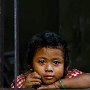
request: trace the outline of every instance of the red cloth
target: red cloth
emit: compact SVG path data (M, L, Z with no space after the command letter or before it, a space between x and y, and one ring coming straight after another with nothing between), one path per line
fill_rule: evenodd
M67 78L72 78L81 74L82 74L82 72L76 69L71 70L73 71L68 71L68 74L64 77ZM23 74L22 74L18 76L17 77L17 88L21 88L24 82L25 82L25 78ZM11 85L11 88L14 88L15 87L14 82L14 80Z

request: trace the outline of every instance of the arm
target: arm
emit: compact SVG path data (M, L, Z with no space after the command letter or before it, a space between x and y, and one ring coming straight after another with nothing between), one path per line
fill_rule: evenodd
M17 83L17 88L30 88L34 87L37 88L35 87L41 84L41 80L39 79L42 77L35 72L31 72L33 73L29 73L25 75L21 74L22 75L17 76L17 80L16 85ZM10 87L13 88L15 88L15 83L13 79L13 82L12 82Z
M69 87L69 89L73 89L78 88L76 89L84 88L82 89L86 88L90 88L90 73L84 73L82 74L72 78L68 78L62 79L61 80L64 86L64 87L68 89ZM39 88L39 89L43 89L56 88L57 85L60 89L60 85L59 81L56 82L50 85L44 85L40 87Z
M90 88L90 73L84 73L80 75L72 78L68 78L62 79L62 83L64 84L65 88ZM59 82L56 83L59 84Z

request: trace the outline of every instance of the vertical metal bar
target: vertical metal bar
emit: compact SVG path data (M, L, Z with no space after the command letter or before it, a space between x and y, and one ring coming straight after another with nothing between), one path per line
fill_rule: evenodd
M1 49L2 48L1 41L1 33L0 36L0 89L2 86L2 79L1 81L2 74L1 76L2 72L1 66L2 64L2 57L1 52L2 54ZM1 32L1 0L0 1L0 34Z
M15 73L14 71L15 84L15 88L17 88L16 82L17 80L18 71L19 63L19 35L18 22L18 0L14 0L14 52L15 50L14 54L15 56L14 69Z
M4 53L4 0L0 0L0 88L3 88L3 67Z

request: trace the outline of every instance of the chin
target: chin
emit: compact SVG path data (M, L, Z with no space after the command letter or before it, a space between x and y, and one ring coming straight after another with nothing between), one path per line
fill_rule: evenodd
M54 83L54 81L43 81L44 84L49 85Z

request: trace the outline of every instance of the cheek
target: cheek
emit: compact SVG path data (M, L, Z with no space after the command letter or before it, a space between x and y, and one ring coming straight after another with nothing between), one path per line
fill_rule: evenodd
M58 78L58 79L62 77L64 72L64 67L59 67L61 68L57 68L54 70L56 78Z
M33 67L34 71L38 73L40 76L44 71L44 67L38 64L34 64Z

